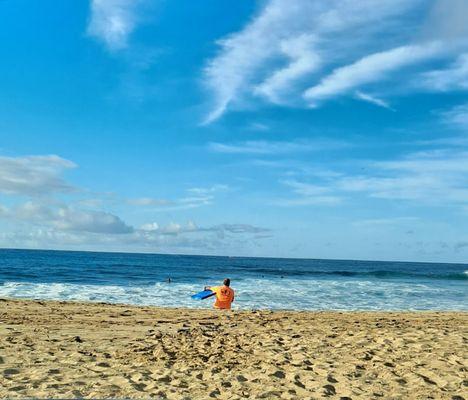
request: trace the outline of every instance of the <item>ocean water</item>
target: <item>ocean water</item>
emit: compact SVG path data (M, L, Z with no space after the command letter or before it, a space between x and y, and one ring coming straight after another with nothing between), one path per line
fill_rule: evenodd
M468 310L468 264L453 264L333 260L190 256L141 254L23 250L0 250L0 297L86 301L179 307L208 308L212 306L213 299L197 301L191 299L190 295L202 290L204 285L219 285L225 277L231 278L231 286L236 290L236 299L233 308L240 309L347 310ZM170 276L172 283L166 282Z

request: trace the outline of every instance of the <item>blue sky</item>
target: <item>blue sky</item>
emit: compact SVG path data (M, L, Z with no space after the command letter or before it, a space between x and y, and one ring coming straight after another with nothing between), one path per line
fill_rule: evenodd
M0 34L0 247L293 257L465 262L468 249L468 7L466 0L329 0L300 0L230 1L96 0L76 2L0 0L0 12L4 16Z

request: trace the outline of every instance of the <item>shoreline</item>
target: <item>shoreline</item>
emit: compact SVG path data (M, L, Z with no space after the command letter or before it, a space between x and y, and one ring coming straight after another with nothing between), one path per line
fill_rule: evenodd
M209 309L170 308L121 304L14 299L0 299L0 376L5 384L0 386L0 397L23 397L53 398L88 397L165 398L169 399L198 398L238 399L245 398L324 398L349 399L362 398L463 399L468 367L463 357L468 333L468 311L345 311L235 310L228 312Z
M399 314L436 314L459 313L468 315L468 309L421 309L417 310L413 309L383 309L379 310L367 309L298 309L285 308L283 309L277 308L236 308L235 303L229 312L238 313L255 312L278 313L302 313L321 314L325 313L352 314L390 314L394 313ZM4 297L0 296L0 303L8 301L54 303L75 305L79 304L83 305L120 306L139 309L140 308L148 308L158 310L165 310L169 311L174 310L201 311L216 311L212 306L212 301L208 300L202 300L206 306L204 307L192 307L182 306L178 307L154 305L150 304L140 304L121 302L113 302L86 300L68 300L50 299L23 297Z
M344 309L291 309L247 308L233 308L227 312L238 313L260 312L269 313L302 313L321 314L328 313L332 314L336 313L341 314L453 314L466 314L468 317L468 309L464 310L448 309L437 309L433 310L425 309L418 310L402 309L368 310L358 309L354 310ZM89 305L110 306L108 307L118 306L137 309L144 308L169 311L179 310L188 311L221 311L215 309L211 306L201 307L175 307L146 304L137 304L121 302L116 302L72 300L45 299L39 298L17 297L0 297L0 305L4 302L21 302L44 303L72 305ZM212 303L208 300L206 304Z

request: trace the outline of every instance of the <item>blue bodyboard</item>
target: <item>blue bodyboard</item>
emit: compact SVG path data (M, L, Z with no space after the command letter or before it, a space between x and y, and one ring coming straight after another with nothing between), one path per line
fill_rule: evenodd
M194 299L198 300L202 300L210 297L215 295L216 293L210 290L205 290L191 296Z

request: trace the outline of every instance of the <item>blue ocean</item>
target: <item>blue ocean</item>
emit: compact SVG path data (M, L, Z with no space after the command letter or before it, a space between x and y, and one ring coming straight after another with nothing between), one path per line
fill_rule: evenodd
M197 301L191 299L190 295L202 290L204 285L219 285L224 277L229 277L236 292L235 309L349 310L468 310L468 264L452 264L306 259L286 259L114 253L26 250L12 250L2 249L0 253L0 297L103 302L176 307L208 308L212 306L213 299Z

